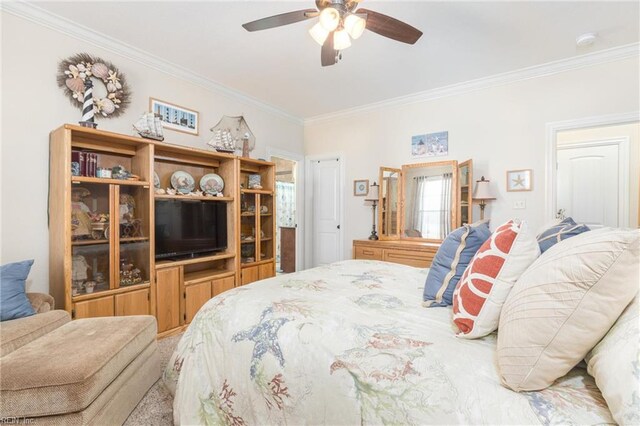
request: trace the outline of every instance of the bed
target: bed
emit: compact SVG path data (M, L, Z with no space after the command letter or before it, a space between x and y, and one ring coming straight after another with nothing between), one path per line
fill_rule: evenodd
M174 419L177 424L346 424L591 424L614 423L606 404L593 380L583 368L577 367L551 387L539 392L517 393L501 386L495 359L496 334L472 341L455 338L449 308L425 308L421 306L421 295L428 270L377 261L350 260L274 278L231 290L212 299L201 308L179 343L164 373L164 381L174 396Z

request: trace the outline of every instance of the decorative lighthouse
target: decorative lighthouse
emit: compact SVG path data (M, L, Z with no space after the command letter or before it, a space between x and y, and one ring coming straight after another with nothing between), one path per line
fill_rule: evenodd
M84 83L85 85L84 98L81 122L80 120L79 124L84 127L96 128L97 124L94 119L94 109L92 92L93 86L91 79L87 76Z

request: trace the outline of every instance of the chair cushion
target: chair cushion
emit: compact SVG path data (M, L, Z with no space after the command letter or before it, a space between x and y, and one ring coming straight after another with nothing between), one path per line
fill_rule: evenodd
M83 319L72 321L0 359L0 413L1 417L21 416L32 417L53 415L81 411L90 405L100 394L156 337L156 319L151 316L129 316Z
M455 290L453 298L453 321L459 330L458 337L467 338L476 338L484 336L497 330L502 307L512 287L525 270L539 257L540 251L535 236L529 229L526 222L509 221L496 229L489 239L480 248L465 271Z
M0 323L1 336L0 343L0 358L4 356L52 331L70 321L70 317L69 313L63 310L55 310L48 312L14 320L6 321Z
M465 225L451 232L444 240L434 258L427 277L423 294L423 306L430 307L451 305L454 290L467 266L482 244L490 237L491 233L487 222L479 222L469 225Z
M35 312L26 295L25 283L34 260L26 260L28 261L17 262L4 265L0 267L0 321L4 321L16 319L34 315Z
M537 259L520 278L511 291L504 305L500 319L497 346L497 359L502 382L508 387L516 391L532 391L546 388L580 362L609 330L625 308L638 292L638 277L640 273L640 230L600 229L578 235L553 246Z
M568 238L578 235L584 232L590 231L590 228L583 224L578 224L570 217L568 217L550 227L538 235L537 238L541 252L543 253L557 243Z

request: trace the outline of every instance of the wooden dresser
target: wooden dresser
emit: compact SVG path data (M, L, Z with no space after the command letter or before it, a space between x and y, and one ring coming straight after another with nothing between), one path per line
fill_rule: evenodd
M434 243L418 242L403 240L380 240L376 241L366 240L353 240L353 259L360 259L379 260L423 268L430 267L433 259L440 245L439 243Z

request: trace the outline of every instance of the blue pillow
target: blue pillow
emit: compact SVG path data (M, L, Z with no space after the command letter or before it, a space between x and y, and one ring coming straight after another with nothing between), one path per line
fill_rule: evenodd
M480 222L461 227L450 233L443 242L435 256L425 283L423 296L424 306L431 307L452 305L452 299L455 288L466 268L484 242L492 235L487 222Z
M25 283L34 260L25 261L7 264L0 267L0 321L10 320L30 316L36 314L28 299L26 293Z
M561 241L591 230L585 224L577 224L571 217L567 217L562 221L541 233L537 238L537 240L542 254L543 253L557 243Z

